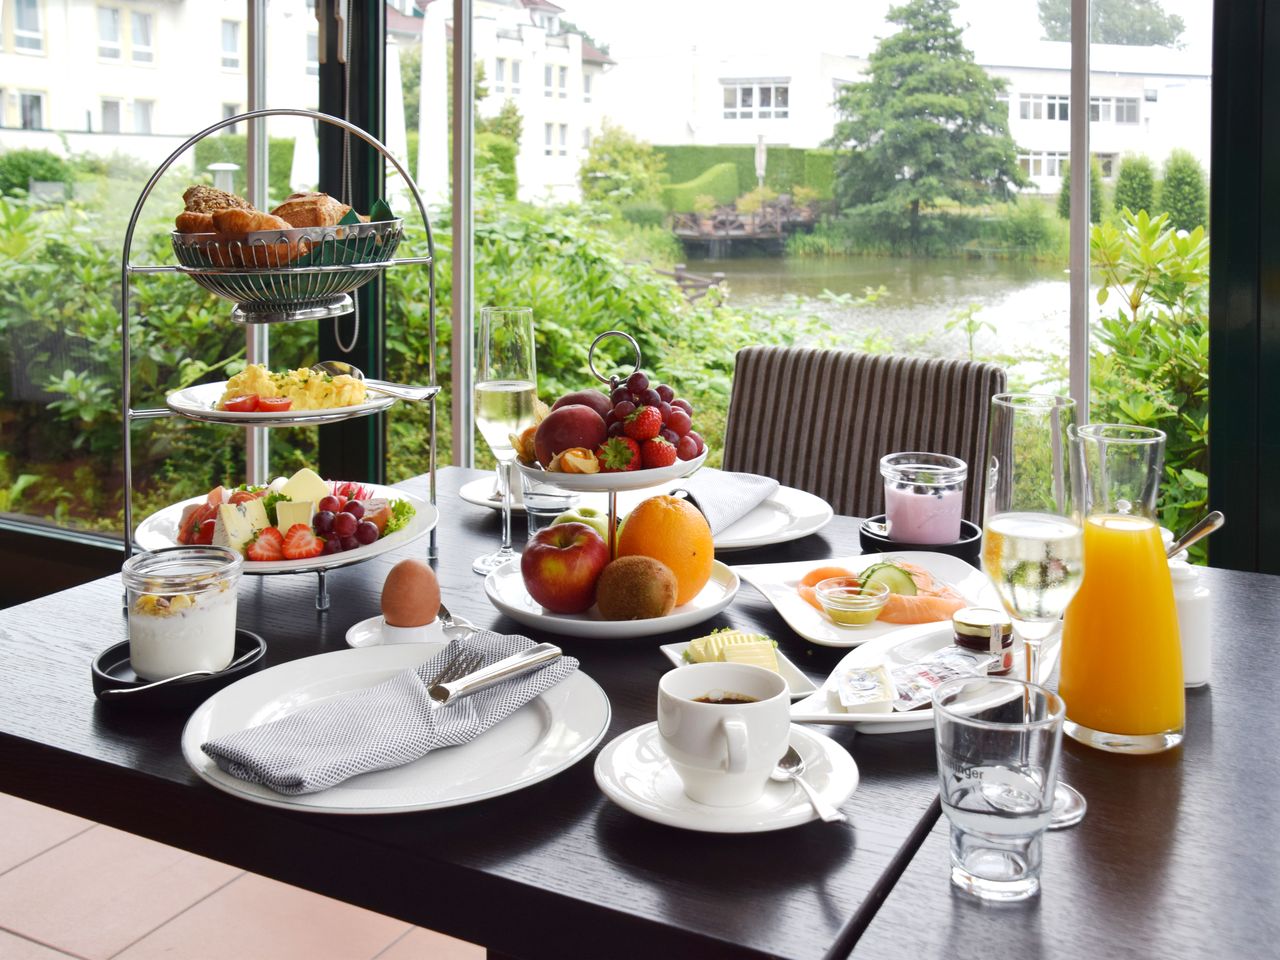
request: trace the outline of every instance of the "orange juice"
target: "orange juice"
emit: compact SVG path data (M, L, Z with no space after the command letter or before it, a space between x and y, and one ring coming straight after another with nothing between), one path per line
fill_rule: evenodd
M1158 528L1153 521L1139 516L1098 515L1087 518L1084 528L1085 574L1081 587L1067 609L1063 632L1059 692L1065 701L1068 720L1101 733L1137 736L1183 730L1184 698L1180 641L1170 575Z

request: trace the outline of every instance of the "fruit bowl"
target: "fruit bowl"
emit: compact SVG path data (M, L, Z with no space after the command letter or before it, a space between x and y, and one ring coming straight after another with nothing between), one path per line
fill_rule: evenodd
M516 465L522 475L574 492L616 492L640 490L681 479L693 473L705 462L708 451L704 450L702 454L691 460L678 460L670 466L622 472L587 474L581 474L547 471L538 466L527 466L517 461Z

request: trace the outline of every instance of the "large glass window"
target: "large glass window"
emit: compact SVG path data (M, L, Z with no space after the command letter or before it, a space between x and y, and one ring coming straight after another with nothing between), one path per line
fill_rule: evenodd
M35 130L44 128L44 94L24 91L19 94L20 104L20 124L22 129Z
M733 81L724 83L722 118L727 119L782 119L789 117L789 88L787 84L757 83L741 81Z
M135 100L133 104L133 132L140 134L152 134L152 121L154 105L154 101L148 100Z
M151 63L154 59L154 55L152 31L153 27L153 14L137 11L131 11L131 56L134 61L140 63Z
M42 51L44 46L40 12L40 0L14 0L14 44L19 51L34 52Z
M240 23L232 20L223 20L221 26L222 48L221 64L224 69L237 70L241 67L240 52Z
M117 134L121 132L121 101L117 99L102 99L100 108L102 133Z
M97 11L98 27L98 54L100 58L110 60L117 60L121 58L121 49L120 10L116 8L99 7Z

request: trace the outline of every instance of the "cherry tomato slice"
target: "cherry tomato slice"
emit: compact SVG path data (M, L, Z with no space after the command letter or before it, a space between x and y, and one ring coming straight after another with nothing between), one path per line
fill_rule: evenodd
M234 398L226 401L224 407L226 410L234 412L253 412L259 409L259 395L253 394Z
M258 409L263 412L283 412L290 409L292 402L291 398L278 397L274 398L260 397L258 403Z

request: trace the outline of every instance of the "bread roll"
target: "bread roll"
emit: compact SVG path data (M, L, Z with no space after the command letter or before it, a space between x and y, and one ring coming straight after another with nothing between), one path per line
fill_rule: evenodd
M253 209L250 203L237 195L205 185L193 185L184 192L183 197L186 211L196 213L211 213L225 209Z
M214 228L219 235L219 243L213 247L215 263L225 266L242 266L275 267L284 265L309 251L309 245L306 241L278 239L267 237L254 238L250 243L247 237L249 233L291 230L291 225L282 218L252 210L228 209L212 214Z
M310 192L293 194L273 210L272 214L282 218L294 227L321 227L337 225L351 208L324 193Z

